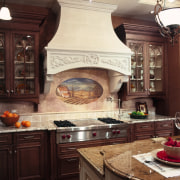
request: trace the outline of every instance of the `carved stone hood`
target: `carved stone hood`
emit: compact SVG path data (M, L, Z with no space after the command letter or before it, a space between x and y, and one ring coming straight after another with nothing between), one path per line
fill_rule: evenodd
M52 81L52 75L63 71L72 69L77 68L100 68L107 69L109 72L110 92L113 93L117 92L120 88L123 82L128 82L128 77L131 73L131 50L126 46L122 43L116 35L113 28L111 18L111 14L117 7L117 5L109 4L101 2L85 0L58 0L60 7L61 7L60 22L58 29L55 35L46 48L46 66L47 70L46 83Z

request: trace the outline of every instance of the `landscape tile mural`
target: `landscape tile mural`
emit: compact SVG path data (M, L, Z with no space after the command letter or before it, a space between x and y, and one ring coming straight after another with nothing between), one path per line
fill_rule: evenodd
M95 81L91 79L85 78L72 78L63 82L57 86L56 90L56 94L59 98L61 100L65 102L66 103L77 105L83 104L87 104L97 100L99 98L100 98L103 93L103 89L101 85Z

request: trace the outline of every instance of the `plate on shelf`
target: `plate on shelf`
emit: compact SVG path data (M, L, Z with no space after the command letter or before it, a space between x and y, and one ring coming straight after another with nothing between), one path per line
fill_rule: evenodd
M179 162L174 162L173 163L174 159L168 157L165 152L164 149L155 149L157 150L153 150L151 153L154 159L155 159L163 163L170 165L176 166L180 166L180 160L177 161ZM157 153L161 153L163 155L162 158L159 158L157 155Z

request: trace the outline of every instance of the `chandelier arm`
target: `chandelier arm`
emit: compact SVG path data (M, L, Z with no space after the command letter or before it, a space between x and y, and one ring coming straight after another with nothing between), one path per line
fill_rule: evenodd
M164 15L168 14L166 13L168 9L165 9L165 0L157 0L157 4L155 5L154 10L155 20L159 27L159 31L162 36L168 38L172 44L173 46L176 38L177 38L179 33L180 33L180 28L178 20L177 23L166 22L165 19ZM165 13L163 12L166 11ZM167 18L168 20L168 17Z

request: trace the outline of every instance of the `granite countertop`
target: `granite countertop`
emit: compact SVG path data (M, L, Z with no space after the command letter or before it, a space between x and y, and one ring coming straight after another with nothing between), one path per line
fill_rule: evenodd
M130 114L129 116L125 116L121 118L121 120L130 124L136 123L149 122L157 121L170 120L175 120L175 117L166 116L160 115L149 114L146 119L134 119L130 118Z
M41 121L33 121L32 120L31 125L30 127L26 127L20 126L22 127L17 128L14 126L8 126L4 125L1 121L0 124L0 133L4 133L19 132L28 131L43 130L56 130L56 127L53 122L47 121L41 122L43 121L39 122Z
M161 140L157 141L154 141L154 139L146 139L148 140L143 140L135 141L131 143L112 145L93 147L78 149L78 151L80 154L89 164L100 176L106 176L105 172L104 171L105 167L116 174L117 175L121 177L127 177L131 179L148 180L163 180L167 179L172 180L179 180L180 176L168 178L166 178L155 171L154 170L150 170L150 168L133 157L132 156L134 155L146 153L151 152L156 149L162 149ZM180 138L180 136L177 136L173 138Z
M11 126L5 126L1 121L0 124L0 133L16 132L27 131L44 130L56 130L56 125L54 125L53 120L48 120L45 118L44 120L43 118L40 120L34 121L36 120L31 121L31 127L22 127L18 128ZM158 121L169 120L175 119L176 118L166 116L158 115L148 115L147 119L131 119L129 115L125 116L122 116L120 120L125 122L129 124L139 123L146 122ZM88 124L81 120L81 122L80 126L88 126ZM32 116L28 116L27 120L28 119L35 119L33 115ZM20 122L23 120L21 119L18 121Z

